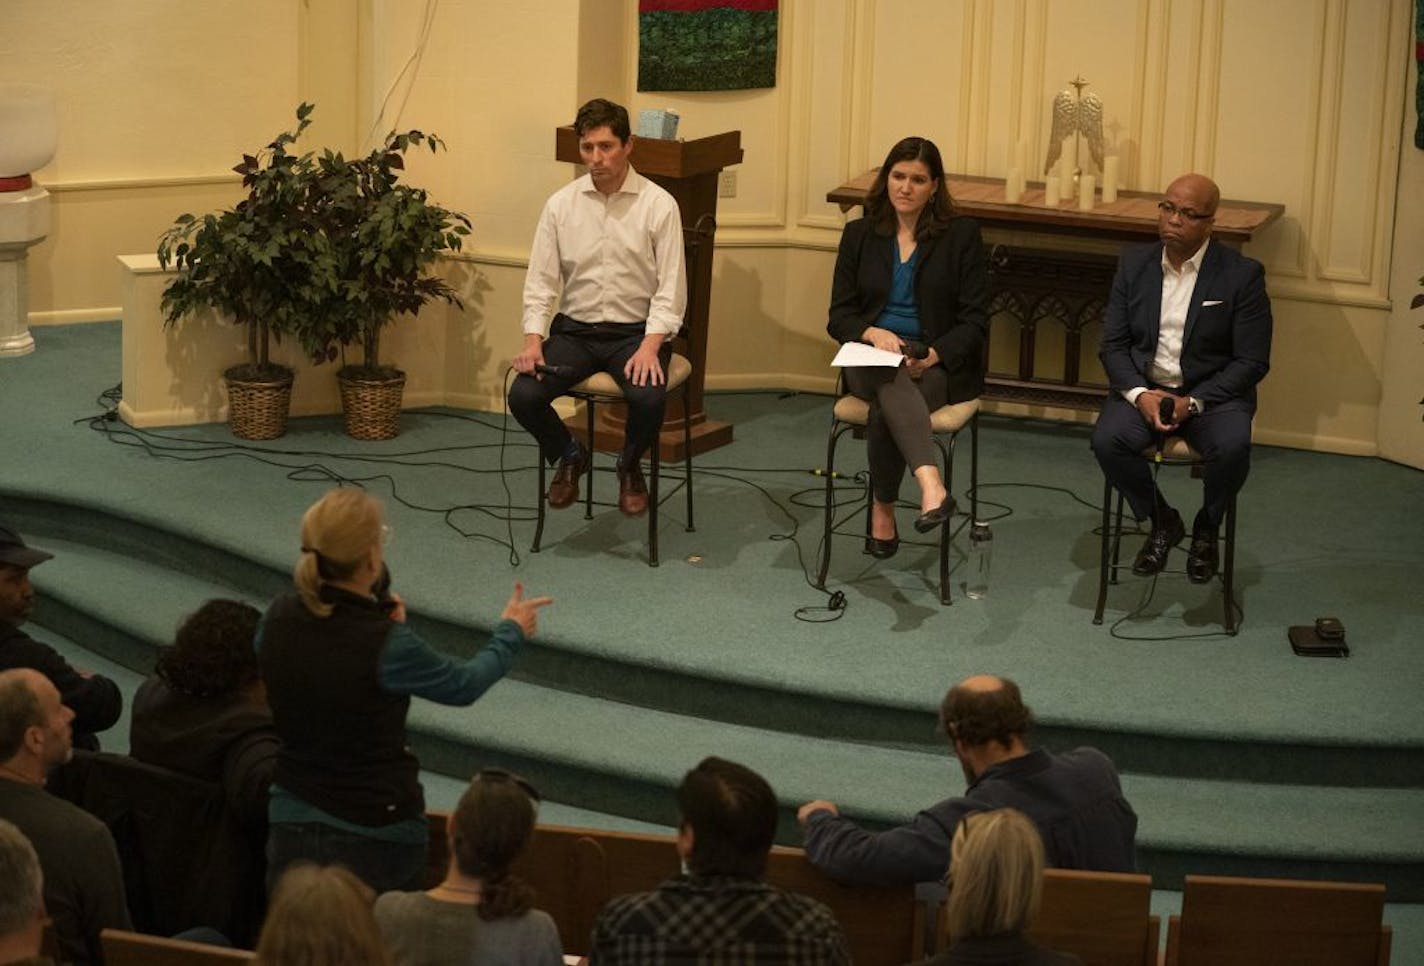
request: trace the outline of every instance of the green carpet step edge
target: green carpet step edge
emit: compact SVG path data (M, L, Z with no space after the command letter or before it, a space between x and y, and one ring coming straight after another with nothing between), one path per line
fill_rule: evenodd
M44 592L38 620L141 673L151 668L154 646L169 641L180 620L211 596L237 597L264 606L263 590L274 593L288 586L286 578L255 564L233 563L230 553L203 544L134 532L106 533L102 549L73 539L96 540L91 521L80 517L44 536L58 556L33 575ZM719 720L736 725L937 754L944 747L932 713L828 700L690 677L559 650L535 641L522 656L513 675L519 680L655 711ZM1390 747L1348 747L1244 741L1229 742L1038 723L1035 739L1051 747L1096 746L1111 755L1123 771L1207 779L1245 775L1259 782L1305 785L1424 787L1424 752ZM484 640L483 630L415 614L412 624L435 645L455 654L470 654ZM140 546L155 548L150 554L135 553Z

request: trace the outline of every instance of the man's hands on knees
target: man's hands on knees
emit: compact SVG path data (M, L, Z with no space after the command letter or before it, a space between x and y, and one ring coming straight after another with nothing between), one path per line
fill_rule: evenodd
M502 613L501 618L515 621L521 628L526 639L531 639L537 631L537 613L539 609L552 603L554 598L547 596L542 596L525 599L523 595L524 589L521 582L515 581L513 592Z
M1179 396L1159 390L1149 389L1140 393L1135 401L1135 405L1145 420L1155 431L1166 433L1175 430L1189 415L1189 399L1185 396ZM1171 400L1173 406L1171 422L1162 422L1160 411L1161 402L1165 398Z
M644 338L637 351L629 358L624 368L624 374L634 386L659 385L665 384L665 376L659 356L663 337L650 335Z
M544 339L539 334L531 333L526 333L524 337L524 346L520 353L513 358L512 366L518 373L535 375L537 379L543 377L534 371L536 366L545 364L542 348Z

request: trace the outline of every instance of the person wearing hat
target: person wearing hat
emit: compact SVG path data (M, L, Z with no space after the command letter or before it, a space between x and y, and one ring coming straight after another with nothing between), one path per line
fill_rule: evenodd
M74 712L74 747L98 750L96 734L111 727L117 722L122 710L122 695L116 683L103 676L75 669L54 649L32 638L19 628L33 612L35 595L28 573L35 566L54 557L50 553L28 546L20 535L6 524L0 523L0 669L31 668L45 675L60 692L62 703Z

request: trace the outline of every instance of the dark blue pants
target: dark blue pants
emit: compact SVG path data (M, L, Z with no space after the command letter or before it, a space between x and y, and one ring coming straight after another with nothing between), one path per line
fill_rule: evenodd
M572 436L553 408L552 402L576 383L599 371L608 372L623 390L628 410L623 458L636 461L654 443L662 425L666 407L666 384L635 386L624 375L624 366L643 342L644 324L583 323L558 314L542 347L546 365L568 366L573 371L572 377L517 375L511 385L508 402L511 414L537 440L542 457L551 465L565 453ZM660 358L665 376L672 351L666 340L661 347Z
M340 864L359 877L378 894L388 891L417 891L422 888L427 858L427 842L416 845L382 841L317 823L273 823L269 828L267 847L267 888L270 895L283 870L290 864L305 861L323 865Z
M1218 527L1233 496L1239 492L1249 472L1252 411L1245 401L1231 401L1210 405L1202 415L1187 418L1175 431L1207 460L1203 473L1203 524L1213 529ZM1151 461L1142 457L1143 451L1157 442L1157 437L1136 407L1115 393L1107 399L1092 433L1091 446L1106 477L1124 496L1138 521L1152 518L1156 498Z

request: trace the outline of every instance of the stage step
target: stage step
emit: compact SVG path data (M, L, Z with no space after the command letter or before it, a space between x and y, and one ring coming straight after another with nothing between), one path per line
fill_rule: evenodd
M906 820L917 809L964 788L958 765L940 745L894 746L735 723L741 708L721 707L715 717L681 714L525 680L503 681L470 708L447 708L416 700L410 717L412 742L427 769L457 777L494 763L526 773L551 799L575 802L594 811L667 826L677 823L672 792L689 766L710 753L744 762L769 777L785 807L780 839L799 843L792 816L796 805L811 798L830 797L855 817L880 826ZM1141 819L1139 838L1142 862L1160 887L1174 887L1185 872L1306 875L1388 882L1391 900L1424 898L1424 789L1265 783L1165 776L1128 771L1123 776L1124 789ZM180 620L210 596L251 596L252 573L230 584L178 567L47 535L42 544L57 557L33 573L44 599L37 620L87 648L138 672L148 671L155 646L168 641ZM477 634L467 629L459 634L462 651ZM179 562L203 553L170 553Z

